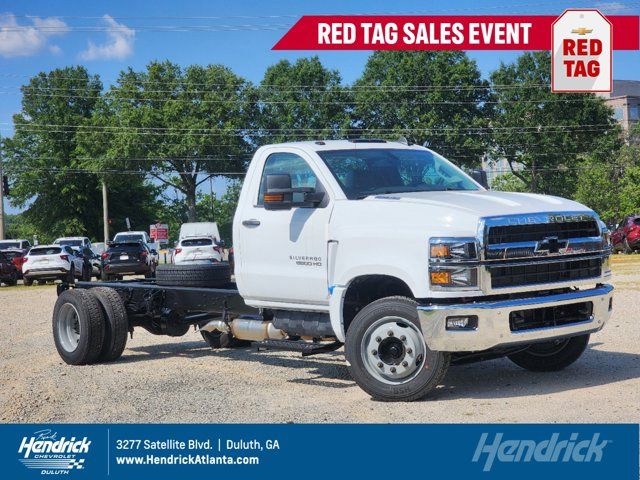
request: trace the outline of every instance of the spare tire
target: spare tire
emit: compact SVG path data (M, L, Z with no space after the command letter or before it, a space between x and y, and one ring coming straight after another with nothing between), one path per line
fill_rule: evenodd
M158 285L165 286L215 287L222 287L227 285L231 280L231 274L229 264L224 262L219 263L205 264L167 264L159 265L156 270L156 281Z

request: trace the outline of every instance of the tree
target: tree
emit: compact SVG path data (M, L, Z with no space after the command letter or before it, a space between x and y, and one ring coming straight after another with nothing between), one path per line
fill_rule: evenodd
M427 145L457 163L472 166L478 165L486 149L485 137L476 129L488 126L490 111L485 102L489 99L488 83L482 80L478 67L464 52L442 51L413 51L409 52L377 51L369 57L363 73L354 85L354 126L363 130L368 135L385 137L402 135L417 143Z
M322 139L339 137L348 123L349 98L345 90L341 86L341 77L337 71L325 68L317 57L301 58L292 64L287 60L283 60L268 68L259 87L259 99L260 109L259 126L260 130L258 142L262 144L290 141L298 139Z
M109 136L108 158L135 158L138 170L149 174L166 187L174 187L185 195L188 221L197 220L196 195L198 186L212 174L226 175L233 178L243 173L248 161L247 154L252 150L251 133L251 119L255 117L255 93L252 85L222 65L190 66L185 69L166 61L149 63L145 72L136 72L130 69L121 73L118 81L105 96L106 107L112 114L112 123L99 134Z
M610 223L620 221L622 217L640 211L640 157L640 144L631 141L625 145L612 157L603 157L596 155L588 156L587 161L579 171L575 199L588 206L598 212L603 220ZM640 125L635 125L628 134L628 139L632 140L640 135Z
M97 76L90 75L84 67L69 67L35 75L22 89L22 102L21 111L13 116L15 136L5 142L8 158L6 169L12 181L12 194L10 200L13 205L27 208L23 214L25 224L33 226L34 230L41 238L53 238L66 235L85 235L96 238L101 233L101 194L97 175L93 173L99 166L92 163L92 158L85 157L79 146L79 132L92 119L102 91L102 84ZM119 175L119 181L114 190L116 200L112 210L115 215L128 213L134 222L138 219L144 223L145 206L153 197L153 192L138 179L127 175Z
M199 197L198 208L200 218L206 219L209 221L215 221L218 225L221 237L228 245L232 245L232 226L235 213L242 184L240 181L234 181L228 185L225 193L219 196L214 193L213 195L207 194L203 194Z
M607 160L620 146L620 131L604 101L590 93L555 94L550 91L551 62L549 52L526 52L511 64L502 64L490 77L495 91L496 111L492 124L493 156L503 158L509 162L513 174L525 183L529 191L571 197L575 191L578 173L587 155L593 155ZM521 170L515 168L518 164L525 167Z

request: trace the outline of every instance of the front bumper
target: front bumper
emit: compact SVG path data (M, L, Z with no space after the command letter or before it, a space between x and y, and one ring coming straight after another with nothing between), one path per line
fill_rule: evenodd
M422 331L429 348L436 351L455 352L470 352L537 342L591 333L600 330L611 315L611 302L613 287L607 284L590 289L573 291L568 293L505 300L446 305L421 305L417 307ZM578 303L588 301L593 302L593 311L592 315L580 321L565 325L514 331L510 327L509 316L510 312ZM474 316L478 316L478 327L473 330L446 330L446 318L452 316Z

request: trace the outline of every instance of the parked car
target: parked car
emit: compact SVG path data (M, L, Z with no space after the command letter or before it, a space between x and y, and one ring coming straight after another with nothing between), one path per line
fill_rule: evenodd
M157 264L155 259L157 252L149 247L147 244L139 241L127 241L125 242L114 242L110 244L108 248L102 255L102 280L107 281L122 277L124 275L135 275L144 274L146 278L154 277Z
M31 243L27 240L21 239L7 239L5 240L0 240L0 251L10 249L19 249L24 251L25 255L31 247Z
M618 252L622 251L626 253L630 253L640 250L640 214L634 214L626 217L616 225L614 230L612 231L611 238L614 252Z
M3 252L0 252L0 283L4 283L10 286L16 286L18 279L18 272L16 267L12 260Z
M222 261L222 255L221 248L215 242L213 238L201 237L190 237L179 241L173 255L173 263L177 264L196 263L205 263L218 262Z
M21 249L13 248L0 251L5 254L9 260L11 260L16 267L19 279L23 278L22 277L22 266L27 252Z
M32 285L35 279L40 283L45 283L49 280L59 280L69 283L74 283L76 277L86 281L91 279L90 271L82 254L68 246L58 245L57 244L32 247L23 262L23 281L26 286Z
M120 232L116 234L113 240L114 243L131 242L141 242L147 245L149 249L156 253L153 254L155 264L157 265L159 262L159 257L157 252L159 251L160 247L159 243L153 242L151 238L147 232L143 231L128 231L126 232Z

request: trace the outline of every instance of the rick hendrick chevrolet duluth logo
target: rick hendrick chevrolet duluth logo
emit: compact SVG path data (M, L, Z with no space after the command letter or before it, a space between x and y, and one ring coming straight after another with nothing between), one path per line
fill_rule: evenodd
M31 437L23 437L17 452L21 455L20 462L27 468L37 470L43 475L67 475L74 469L84 469L84 455L88 454L91 443L86 436L80 439L73 436L69 438L59 437L57 433L49 429L36 431Z
M579 434L575 433L570 434L569 438L561 439L560 433L554 433L547 439L541 441L529 440L503 439L504 433L496 433L492 441L490 443L488 433L482 433L472 459L474 463L482 461L485 454L483 471L487 472L491 470L495 461L503 463L533 462L537 463L572 462L580 463L601 462L604 449L611 442L607 440L600 440L600 434L596 433L589 439L580 439Z

